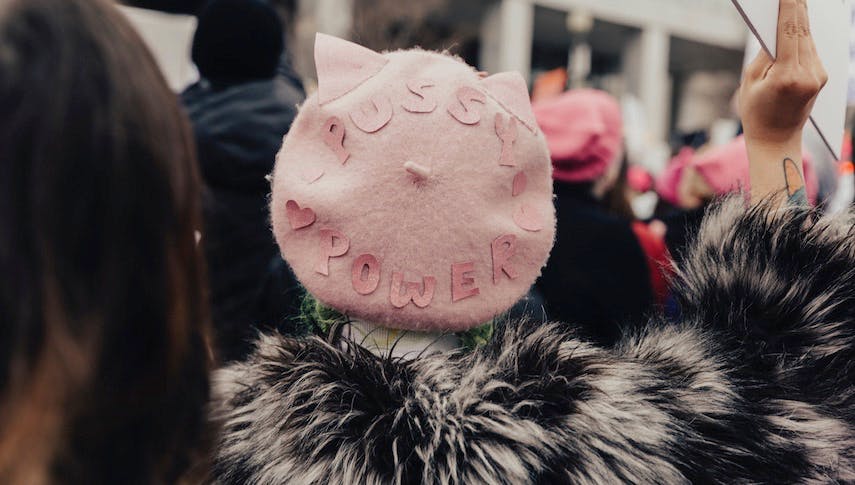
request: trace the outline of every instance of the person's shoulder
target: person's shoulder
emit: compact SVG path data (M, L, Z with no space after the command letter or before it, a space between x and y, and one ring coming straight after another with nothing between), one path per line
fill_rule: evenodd
M820 395L839 395L840 389L811 389L823 382L810 376L813 362L851 361L855 339L855 308L851 304L855 289L855 240L852 236L855 214L821 215L819 211L804 207L775 208L772 201L747 208L744 199L737 196L716 204L708 212L697 235L685 255L678 263L673 288L684 318L721 330L743 342L744 362L762 367L770 355L781 356L781 365L797 363L788 379L806 378L806 382L793 387ZM849 402L850 409L855 409L855 393L839 400ZM855 379L850 371L846 379Z
M526 452L528 446L552 436L553 443L536 446L561 448L549 428L564 420L574 407L555 404L571 402L584 378L584 369L599 351L576 339L568 327L515 322L503 325L488 345L476 351L457 351L408 360L376 356L356 344L335 345L317 337L295 339L277 335L262 336L249 360L228 367L215 374L212 418L222 426L222 437L216 449L215 468L221 480L247 479L261 483L298 481L308 473L325 482L352 483L368 475L391 478L396 476L393 459L378 459L397 449L415 453L404 468L411 481L420 481L420 471L472 477L484 482L503 477L517 483L528 479L530 471L546 467L539 453ZM512 450L512 462L482 468L464 459L473 449L491 450L498 459L503 450ZM339 463L364 463L360 470L341 467ZM445 454L431 444L438 439L449 448ZM579 362L578 366L563 365L569 359ZM544 388L544 379L555 381Z
M179 95L181 102L186 105L190 104L191 105L199 99L207 94L209 90L208 84L202 80L200 80L190 85L182 91Z
M305 100L305 95L302 84L298 79L278 74L273 80L273 88L276 98L288 105L296 110L296 106Z
M602 457L588 439L608 441L628 450L609 456L626 471L636 466L638 475L678 479L667 451L636 444L636 436L649 432L643 418L657 395L631 383L652 379L653 374L613 352L594 346L577 337L571 326L512 320L498 326L490 342L477 350L435 354L410 361L375 356L356 345L336 346L318 338L294 339L278 336L263 337L250 360L221 371L215 380L215 417L224 429L216 450L215 469L221 481L246 480L259 483L299 481L307 476L321 482L356 483L370 476L387 481L420 482L428 476L460 477L464 483L522 482L583 478L594 472L608 481L620 481L622 471L601 466ZM623 403L619 416L610 415L616 401ZM642 463L632 458L637 451L649 457ZM360 463L360 467L341 466L347 463ZM479 460L469 459L477 449ZM692 333L677 338L692 340Z

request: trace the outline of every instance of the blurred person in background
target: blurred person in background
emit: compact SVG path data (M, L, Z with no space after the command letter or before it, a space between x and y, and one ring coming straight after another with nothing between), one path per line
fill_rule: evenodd
M569 91L557 97L534 104L534 112L551 152L558 224L556 244L549 262L537 284L546 302L547 315L551 319L579 325L586 335L601 344L609 345L618 340L625 325L631 326L653 310L654 303L662 303L667 289L663 268L667 255L662 237L643 223L635 221L628 199L627 165L624 161L622 120L619 102L605 92L585 89Z
M114 5L104 0L10 0L0 4L0 282L0 482L10 484L79 483L172 483L187 477L191 464L202 457L206 441L204 410L208 395L208 320L203 261L193 233L200 229L199 185L189 124L142 41Z
M847 129L847 135L844 139L844 144L842 152L842 158L838 163L836 168L838 173L835 181L836 185L833 196L826 202L825 209L828 213L835 214L848 211L855 201L855 165L853 165L853 132Z
M302 86L286 62L283 30L276 11L263 0L213 0L200 12L198 28L193 41L193 59L203 78L183 93L182 99L192 121L204 187L203 202L205 229L203 236L211 291L212 315L219 357L225 361L240 359L249 351L249 343L258 325L283 330L296 311L301 293L289 269L280 256L270 231L268 204L269 183L266 178L271 172L284 135L288 132L304 95Z
M689 147L683 148L656 181L656 189L664 206L671 207L664 210L661 219L667 228L666 241L671 254L678 257L685 251L690 238L698 229L708 206L718 197L741 192L748 193L750 189L749 168L749 158L745 138L740 135L725 145L703 148L697 151ZM806 151L802 153L802 161L808 200L812 205L817 202L818 184L811 157Z

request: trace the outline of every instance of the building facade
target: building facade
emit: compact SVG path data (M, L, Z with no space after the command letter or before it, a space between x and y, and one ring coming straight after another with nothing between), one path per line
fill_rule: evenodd
M570 48L566 55L571 57L573 42L589 43L591 58L591 74L603 81L600 86L621 95L631 95L638 99L646 116L651 136L664 141L671 131L691 131L705 128L703 119L693 119L695 111L707 111L707 118L721 117L729 105L730 94L714 93L716 83L725 91L734 89L739 78L748 31L730 0L502 0L488 6L481 35L480 68L491 71L514 70L529 73L552 67L561 59L548 53ZM574 32L574 17L592 19L586 32ZM696 80L698 74L713 81L704 83ZM706 87L706 93L696 91L699 85ZM690 113L680 112L685 107Z
M540 72L559 67L574 66L581 69L585 84L605 89L623 98L632 98L642 111L648 139L667 142L672 134L708 130L716 119L732 117L730 99L738 83L748 31L730 0L447 0L444 8L432 17L433 22L444 22L461 35L448 41L451 47L474 42L477 54L466 60L489 72L517 70L531 80ZM359 31L354 34L351 21L355 8L367 8L358 0L303 0L305 43L315 30L360 39Z

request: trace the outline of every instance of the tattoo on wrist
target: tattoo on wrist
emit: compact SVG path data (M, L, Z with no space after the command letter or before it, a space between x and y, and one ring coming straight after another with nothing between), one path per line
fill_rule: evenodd
M808 201L804 179L796 162L790 158L785 158L783 162L783 167L787 189L787 204L799 207L808 207Z

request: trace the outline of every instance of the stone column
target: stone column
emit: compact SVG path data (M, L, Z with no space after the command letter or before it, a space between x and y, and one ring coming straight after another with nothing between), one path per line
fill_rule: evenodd
M343 38L348 38L350 37L353 20L353 9L354 5L352 0L315 0L315 19L317 31Z
M481 28L481 50L479 62L481 69L494 73L506 71L519 71L528 81L531 71L531 53L533 42L534 16L534 5L531 0L504 0L491 6L488 10Z
M631 42L624 54L624 71L630 92L638 96L644 109L649 128L649 135L653 140L667 141L671 107L671 81L669 73L670 41L669 33L662 27L654 25L644 27L636 39Z

